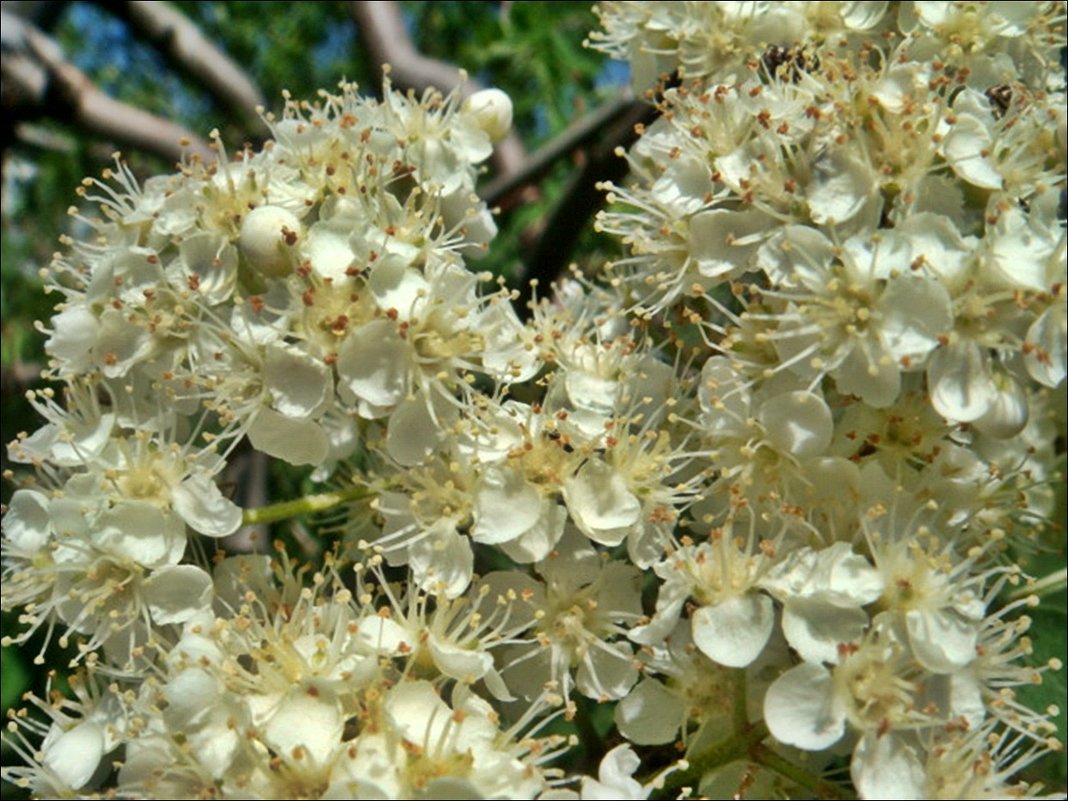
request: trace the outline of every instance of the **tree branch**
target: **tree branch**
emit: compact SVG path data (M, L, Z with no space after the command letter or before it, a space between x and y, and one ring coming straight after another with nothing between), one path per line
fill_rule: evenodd
M589 219L601 205L602 196L596 185L605 180L618 181L625 177L628 167L626 161L615 154L619 147L628 147L637 137L634 127L651 123L659 113L655 107L645 103L632 102L598 138L597 144L588 151L586 160L580 171L572 177L561 198L534 245L527 250L519 278L517 312L522 316L529 316L528 303L532 296L531 280L537 280L539 285L544 287L556 280L568 265L575 245Z
M647 106L634 100L628 91L573 123L528 157L517 171L507 175L499 175L480 189L479 194L489 206L494 207L504 198L519 188L538 181L551 169L558 160L587 145L589 141L603 134L603 129L625 116L633 115L636 108Z
M3 81L2 101L5 112L12 119L52 116L69 121L84 128L93 135L154 154L170 161L179 161L183 153L196 154L207 160L214 160L215 155L206 142L177 124L110 97L99 89L82 71L66 60L60 45L25 20L5 11L0 11L0 25L4 32L0 64Z
M406 29L399 5L391 0L376 1L366 0L354 0L349 4L362 41L368 52L372 63L380 65L389 64L391 81L399 87L415 89L420 92L432 87L447 91L459 86L463 95L467 97L483 88L475 79L468 77L466 81L461 81L461 71L453 65L425 56L416 49ZM500 176L509 175L522 169L526 158L525 148L514 132L494 147L493 163Z
M128 0L121 3L102 3L103 7L126 21L131 28L189 76L203 85L216 100L220 108L240 117L242 123L252 130L263 126L257 109L265 104L263 93L250 76L226 53L205 37L198 26L169 3Z

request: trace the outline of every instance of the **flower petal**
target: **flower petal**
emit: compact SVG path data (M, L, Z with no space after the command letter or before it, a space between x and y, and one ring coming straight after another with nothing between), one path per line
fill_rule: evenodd
M817 751L831 746L845 734L846 716L834 701L832 674L821 665L805 662L787 671L770 686L765 696L764 707L765 720L772 735L780 742L806 750Z
M741 597L729 598L717 604L698 608L692 616L693 641L704 654L717 663L730 667L744 667L752 663L760 654L769 639L774 626L774 611L771 599L763 593L751 593Z
M850 767L851 776L862 798L867 799L893 801L908 801L929 797L925 791L925 771L915 751L900 738L891 734L884 736L869 734L862 738L854 751Z
M158 569L143 582L142 589L145 602L156 624L184 623L200 612L209 608L214 594L211 576L195 565L169 565Z
M193 473L171 492L173 507L180 517L192 528L200 533L213 537L221 537L230 535L240 527L242 519L242 509L223 496L213 479L205 473Z
M261 408L258 413L255 420L249 430L249 439L254 448L270 456L282 459L293 465L319 464L325 460L329 452L329 440L322 428L315 421L289 418L268 408Z

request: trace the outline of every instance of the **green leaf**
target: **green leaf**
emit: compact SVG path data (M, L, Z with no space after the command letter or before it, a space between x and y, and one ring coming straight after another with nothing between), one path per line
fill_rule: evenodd
M1057 726L1057 737L1063 744L1068 736L1068 678L1064 667L1068 662L1068 592L1063 591L1057 595L1043 599L1041 606L1031 614L1033 622L1029 635L1033 641L1034 652L1027 663L1041 670L1053 660L1060 660L1060 670L1044 670L1041 685L1021 687L1018 692L1019 700L1033 709L1057 708L1059 713L1053 719ZM1063 751L1046 755L1027 770L1024 775L1028 781L1040 781L1051 787L1064 788L1068 782L1068 762Z

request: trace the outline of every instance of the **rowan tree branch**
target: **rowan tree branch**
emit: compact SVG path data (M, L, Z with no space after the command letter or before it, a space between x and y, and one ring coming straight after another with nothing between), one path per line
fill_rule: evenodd
M251 130L264 127L257 109L266 103L261 90L245 70L226 53L209 40L195 23L169 3L128 0L120 3L102 3L103 7L125 21L134 32L206 89L216 100L220 108L239 117L241 122Z
M593 111L570 125L526 158L519 170L507 175L500 175L484 185L478 192L488 206L494 207L505 197L522 187L539 181L555 164L558 160L586 146L594 139L603 136L604 128L611 125L620 118L633 115L636 108L645 106L634 99L628 90L616 98L603 104Z
M603 181L620 181L627 173L627 162L615 153L619 147L627 148L637 137L635 126L650 124L659 113L654 106L633 100L606 128L593 128L585 138L592 139L594 133L600 133L594 145L585 152L585 161L581 168L571 179L533 246L525 251L519 282L519 297L516 307L520 316L530 316L528 304L532 295L531 279L544 287L556 280L568 266L575 246L590 217L601 207L603 198L596 185Z
M390 66L390 77L395 86L422 91L432 87L447 91L459 86L465 97L483 88L478 81L470 77L465 81L461 81L461 71L451 64L425 56L417 50L406 29L399 4L390 0L354 0L350 4L351 12L357 24L358 32L373 64ZM522 169L526 159L526 151L518 136L512 133L494 147L493 162L499 176L509 175Z
M216 156L204 140L177 124L110 97L102 91L79 69L67 61L59 44L27 21L4 10L0 14L0 26L3 30L3 46L0 50L0 74L2 78L2 103L8 122L47 116L66 120L85 129L92 135L111 140L118 146L128 146L154 154L170 161L178 161L184 152L195 154L212 161Z

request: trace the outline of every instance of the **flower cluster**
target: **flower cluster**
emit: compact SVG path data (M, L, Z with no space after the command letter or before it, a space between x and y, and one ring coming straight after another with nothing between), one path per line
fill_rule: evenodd
M566 278L519 317L510 291L469 268L494 238L494 218L474 191L480 167L512 122L504 93L401 95L386 85L382 102L364 99L348 84L314 104L288 101L264 149L184 162L178 174L138 183L122 162L82 191L100 213L75 212L81 230L46 275L63 299L48 327L49 376L64 386L31 396L46 424L9 445L12 460L31 466L3 517L3 609L21 611L15 644L42 630L77 649L72 699L36 700L11 720L6 737L23 761L2 776L41 797L645 798L653 792L806 797L834 781L865 798L1037 795L1016 773L1059 746L1049 710L1031 710L1015 693L1059 664L1033 665L1025 609L1038 601L1014 557L1036 546L1053 516L1065 421L1056 411L1068 366L1068 250L1059 199L1066 181L1065 12L1062 4L603 2L594 46L632 61L635 85L657 106L596 224L626 251L599 275ZM227 465L248 452L304 468L320 493L242 510L223 483ZM275 556L230 553L241 526L305 515L319 559L304 565L279 542ZM592 743L590 709L609 704L617 748Z

